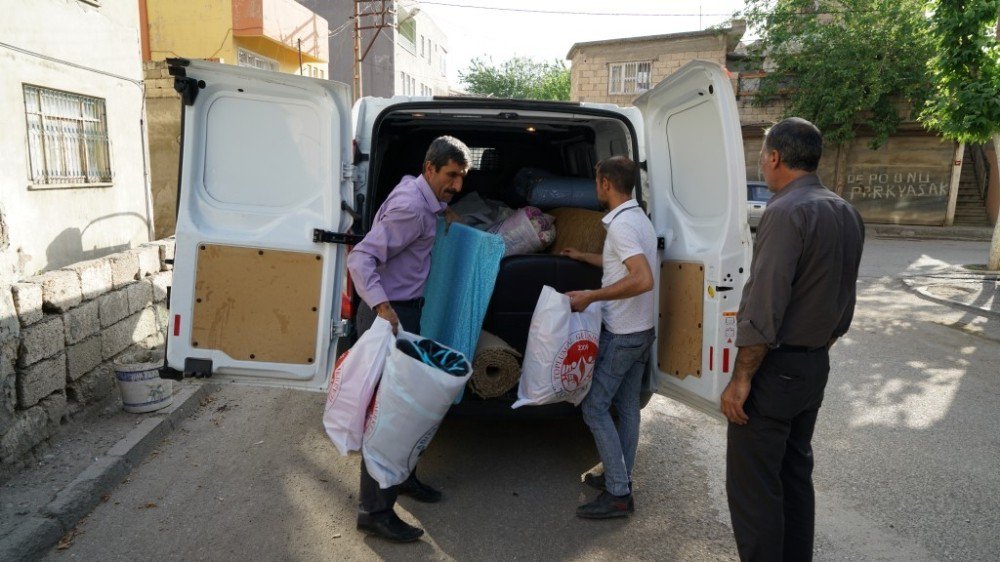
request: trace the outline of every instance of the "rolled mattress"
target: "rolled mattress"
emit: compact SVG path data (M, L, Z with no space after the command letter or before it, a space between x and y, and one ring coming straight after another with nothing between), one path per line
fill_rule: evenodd
M482 331L472 362L473 372L469 382L470 389L477 395L483 398L492 398L501 396L518 385L521 368L520 363L521 354L500 338L486 331Z

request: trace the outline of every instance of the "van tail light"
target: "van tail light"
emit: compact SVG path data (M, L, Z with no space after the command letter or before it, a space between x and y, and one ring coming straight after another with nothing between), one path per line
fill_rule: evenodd
M177 337L180 333L180 324L181 318L179 314L174 316L173 329L173 336Z

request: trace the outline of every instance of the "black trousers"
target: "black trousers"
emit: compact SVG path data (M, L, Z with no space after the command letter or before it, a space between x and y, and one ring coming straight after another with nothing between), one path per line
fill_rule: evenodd
M810 352L770 351L751 381L751 390L744 408L749 419L746 425L728 424L726 486L733 529L740 558L744 561L808 561L812 559L815 517L815 503L812 476L814 462L811 441L829 372L829 356L826 348Z
M370 475L362 457L360 473L359 512L369 514L377 514L392 510L398 495L398 485L385 489L381 489L379 483ZM407 302L390 302L399 318L401 328L410 333L420 333L421 303ZM370 328L374 322L376 315L372 309L362 301L355 319L358 337ZM416 479L416 469L410 474L409 479Z

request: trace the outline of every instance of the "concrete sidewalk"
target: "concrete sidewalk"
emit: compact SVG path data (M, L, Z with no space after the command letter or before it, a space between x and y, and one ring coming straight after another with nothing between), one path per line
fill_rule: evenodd
M177 384L172 405L160 411L144 414L128 414L115 405L113 411L81 420L52 438L44 450L40 451L37 464L26 468L3 485L0 497L0 560L32 560L39 557L73 531L79 521L85 517L102 501L108 501L110 492L124 480L134 467L143 462L163 439L200 406L202 399L215 389L215 385L199 382L185 381ZM114 435L123 435L122 439L114 441Z
M960 265L954 264L928 273L904 275L900 278L907 289L926 299L989 318L1000 319L1000 272L987 272L983 264ZM983 261L985 261L994 231L993 227L943 226L924 226L881 224L866 224L867 235L877 238L917 239L984 241Z
M884 238L931 239L987 241L991 241L994 229L989 227L953 226L925 226L866 223L867 235Z

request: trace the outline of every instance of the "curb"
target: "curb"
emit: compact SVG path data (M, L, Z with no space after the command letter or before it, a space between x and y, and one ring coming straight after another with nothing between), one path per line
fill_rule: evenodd
M98 457L78 476L64 488L36 514L21 523L6 536L0 545L0 560L34 560L40 558L82 519L101 503L101 497L119 485L135 466L142 462L159 442L197 409L203 396L216 389L215 385L203 383L181 383L171 406L154 413L134 428L103 455Z
M944 305L964 310L968 312L986 317L1000 319L1000 312L995 311L967 304L954 300L936 296L932 294L924 288L910 283L909 279L903 278L901 280L905 288L925 299Z

